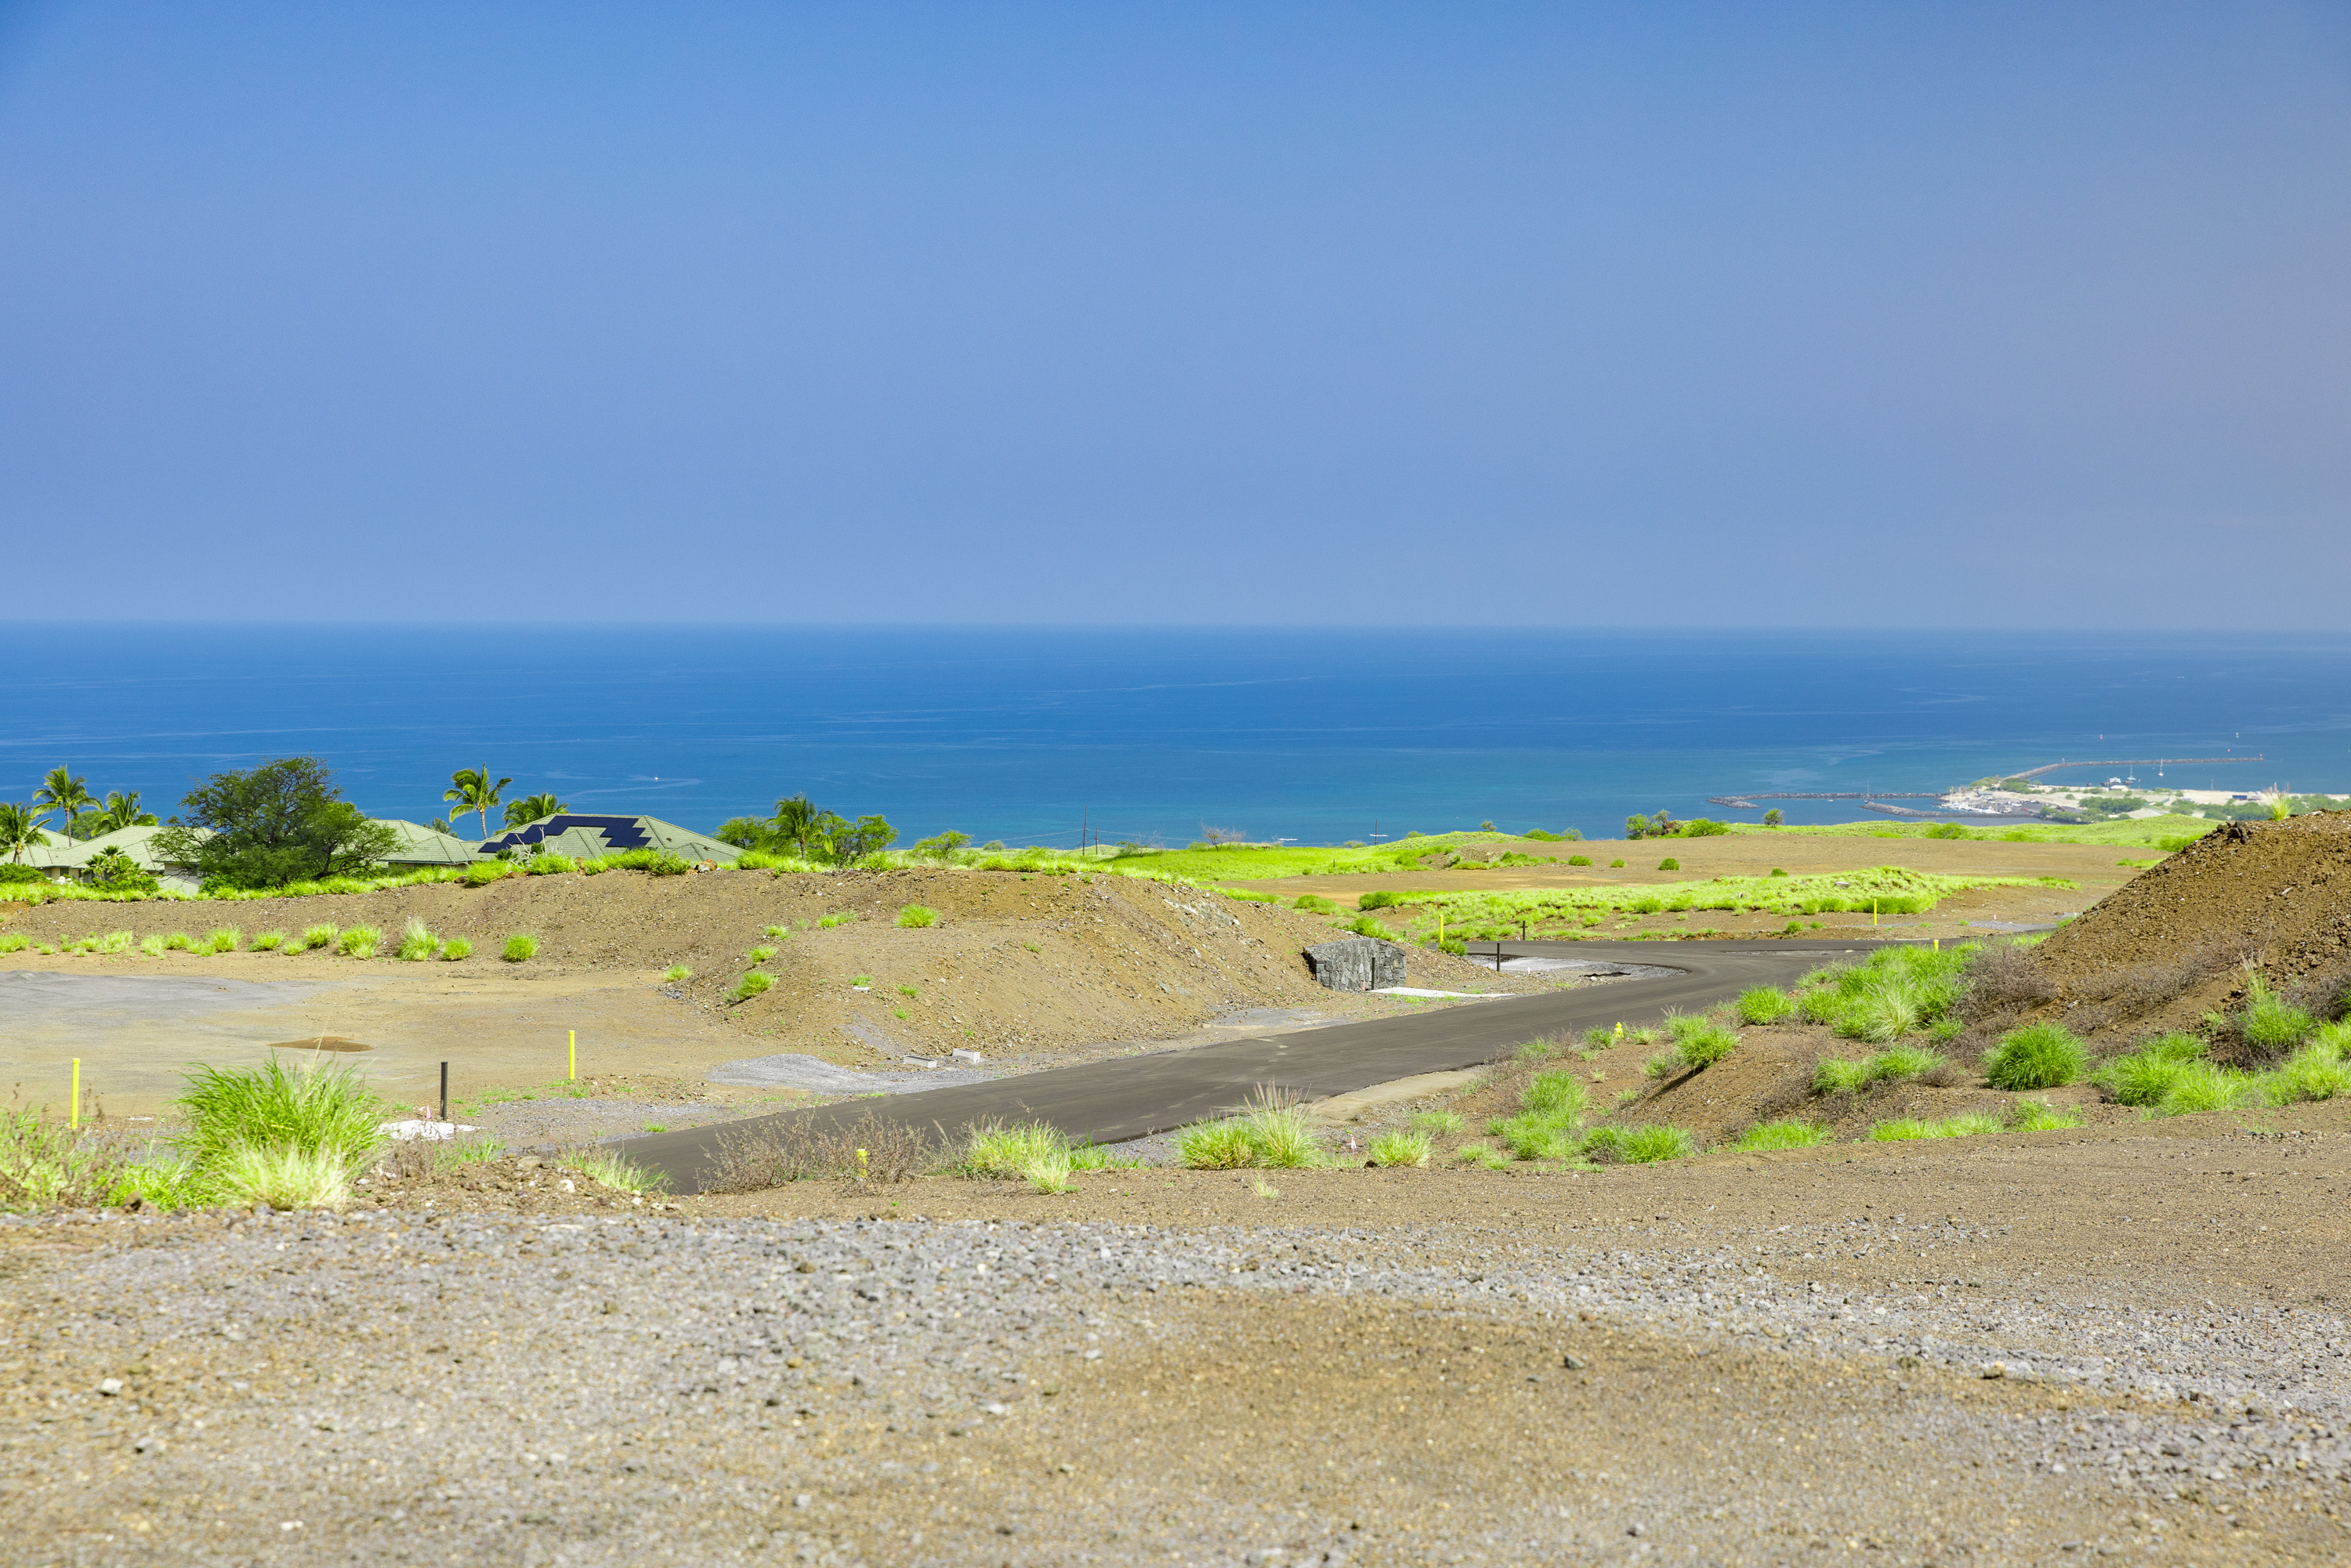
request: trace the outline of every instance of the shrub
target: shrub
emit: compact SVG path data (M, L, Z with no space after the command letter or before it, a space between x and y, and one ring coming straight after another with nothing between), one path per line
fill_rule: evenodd
M1771 877L1781 878L1788 877L1790 873L1783 868L1773 866L1767 874Z
M242 941L242 933L237 927L228 926L216 928L208 932L195 950L206 955L215 955L235 951Z
M898 912L895 924L902 928L925 928L935 925L939 917L935 910L918 904L909 904Z
M690 978L694 972L688 966L679 964L672 967L663 973L662 979L668 983L679 983Z
M1662 871L1678 871L1682 869L1677 858L1668 857L1660 862L1657 870Z
M2008 1033L1985 1061L1986 1080L1995 1088L2010 1091L2042 1090L2071 1084L2089 1069L2088 1055L2082 1042L2061 1025L2044 1022L2032 1025Z
M774 982L772 977L761 972L753 971L743 975L735 994L735 998L738 1002L764 993L771 988Z
M2022 1100L2018 1102L2011 1113L2010 1126L2012 1131L2026 1132L2074 1128L2084 1124L2085 1117L2078 1108L2059 1109L2043 1101Z
M339 939L340 935L338 927L330 924L319 924L307 928L297 946L303 949L332 947Z
M395 950L395 956L402 961L423 961L433 957L439 949L439 941L420 918L412 916L406 923L400 941Z
M1758 1124L1749 1129L1732 1146L1735 1150L1745 1152L1808 1147L1825 1143L1829 1134L1823 1130L1802 1121L1784 1120Z
M503 945L501 955L503 960L511 963L522 963L537 956L539 945L533 936L517 934L509 936Z
M1381 1167L1423 1166L1427 1164L1431 1151L1431 1140L1428 1133L1395 1130L1379 1134L1371 1140L1368 1148L1371 1163Z
M1743 991L1736 1002L1737 1010L1741 1020L1750 1025L1760 1026L1776 1022L1794 1014L1797 1003L1784 992L1773 987L1759 986Z
M285 933L276 930L267 930L256 934L250 946L253 951L270 951L280 947L286 939Z
M339 940L339 951L345 956L360 959L372 959L381 935L379 929L370 926L358 926L343 930Z
M1584 1139L1583 1152L1593 1159L1605 1163L1638 1164L1656 1163L1687 1156L1695 1152L1694 1142L1688 1131L1674 1125L1647 1125L1626 1128L1604 1127L1596 1129Z
M469 956L472 949L469 938L455 937L447 940L443 946L440 956L444 961L460 961Z

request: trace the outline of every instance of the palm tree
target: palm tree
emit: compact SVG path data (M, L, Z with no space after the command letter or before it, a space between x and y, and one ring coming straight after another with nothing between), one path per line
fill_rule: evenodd
M808 841L820 814L804 792L797 796L778 800L772 826L778 837L793 841L802 860L808 859Z
M60 767L50 771L45 778L43 785L33 796L33 804L64 811L65 831L71 839L77 817L86 809L96 806L97 801L88 789L86 778L73 778L67 767Z
M96 835L137 826L156 825L155 815L141 811L140 791L109 791L102 807L96 810L92 823Z
M0 803L0 848L10 850L12 861L21 863L23 852L26 847L45 845L48 842L47 835L40 830L46 814L25 803Z
M453 787L444 792L443 800L456 802L455 815L470 809L480 813L483 839L487 839L487 812L490 808L500 803L502 789L512 782L511 779L499 779L493 784L485 769L461 769L453 774Z
M507 804L505 812L505 823L510 830L555 815L568 813L572 810L567 803L560 802L553 793L542 792Z

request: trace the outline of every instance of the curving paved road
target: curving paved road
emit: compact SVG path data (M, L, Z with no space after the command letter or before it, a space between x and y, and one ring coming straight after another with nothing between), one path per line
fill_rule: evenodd
M1164 1131L1232 1110L1266 1084L1313 1100L1421 1073L1470 1069L1506 1055L1527 1040L1622 1022L1635 1024L1716 1004L1753 985L1785 985L1820 963L1856 958L1883 942L1727 941L1500 943L1504 956L1552 956L1672 969L1670 976L1625 979L1603 987L1454 1007L1422 1015L1321 1028L1100 1061L884 1099L866 1099L623 1140L616 1147L636 1161L668 1174L674 1192L697 1192L721 1134L798 1123L844 1124L872 1115L952 1132L978 1122L1042 1120L1077 1139L1113 1143Z

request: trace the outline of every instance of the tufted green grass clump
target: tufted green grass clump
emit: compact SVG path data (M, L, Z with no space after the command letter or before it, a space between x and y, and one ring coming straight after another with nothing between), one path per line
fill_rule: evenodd
M1604 1163L1637 1164L1658 1163L1687 1156L1695 1152L1695 1141L1687 1130L1675 1125L1662 1124L1624 1128L1607 1127L1596 1128L1583 1140L1583 1152L1591 1159Z
M1732 1146L1738 1152L1752 1152L1815 1146L1827 1141L1829 1135L1823 1129L1802 1121L1784 1120L1761 1124L1749 1129Z
M399 960L414 962L431 959L440 949L440 941L421 918L412 916L406 923L402 937L395 950L395 956Z
M2025 1132L2068 1129L2082 1126L2085 1118L2078 1108L2059 1109L2043 1101L2022 1100L2014 1106L2009 1125L2011 1131Z
M746 974L742 977L735 993L735 999L739 1002L761 994L772 988L773 977L762 972L754 971Z
M1767 1025L1780 1021L1792 1015L1796 1010L1796 1002L1787 993L1776 988L1758 986L1742 991L1735 1006L1740 1019L1750 1026Z
M1720 1023L1704 1016L1687 1015L1669 1019L1669 1031L1675 1042L1675 1051L1682 1063L1693 1070L1704 1070L1733 1053L1740 1041L1738 1034Z
M278 949L287 939L284 932L277 930L267 930L256 934L250 946L252 950L258 952Z
M206 935L193 950L207 955L216 955L236 951L242 940L242 932L233 925L214 928Z
M1367 1146L1372 1164L1384 1168L1426 1166L1430 1156L1432 1141L1426 1132L1391 1130L1375 1135Z
M1296 1102L1271 1091L1260 1091L1238 1114L1196 1124L1178 1132L1176 1142L1179 1159L1191 1169L1308 1168L1324 1162L1311 1124Z
M517 934L509 936L504 944L500 955L503 960L509 963L522 963L533 958L538 953L538 943L536 937L528 935Z
M1896 1047L1857 1061L1823 1058L1816 1063L1813 1084L1816 1093L1857 1092L1879 1082L1902 1082L1918 1079L1946 1064L1947 1058L1938 1052L1918 1047Z
M663 973L662 979L668 983L679 983L690 978L694 972L689 966L677 963Z
M372 958L381 936L380 930L371 926L355 926L344 930L340 935L337 948L343 956L363 960Z
M443 961L460 961L469 956L472 949L469 938L453 937L444 943L440 955Z
M1986 1079L1993 1087L2009 1091L2043 1090L2071 1084L2089 1070L2088 1053L2080 1040L2058 1023L2045 1022L2027 1026L2006 1034L1985 1060Z
M911 904L902 908L896 915L895 924L902 928L925 928L935 925L938 920L936 910L918 904Z

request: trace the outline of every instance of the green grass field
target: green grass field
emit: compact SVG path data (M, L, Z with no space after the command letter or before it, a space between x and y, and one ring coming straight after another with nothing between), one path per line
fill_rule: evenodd
M1875 910L1883 915L1925 914L1944 899L1970 888L1991 886L2074 887L2066 879L1951 876L1885 866L1850 872L1798 876L1727 877L1682 883L1432 894L1416 901L1409 918L1416 934L1433 934L1440 911L1449 937L1484 940L1516 935L1523 923L1531 935L1581 935L1586 930L1583 917L1592 915L1632 916L1697 910L1749 911L1781 916ZM1400 907L1383 913L1400 919L1406 912Z
M1935 836L1985 841L2102 845L2161 846L2166 839L2196 839L2224 825L2203 817L2168 815L2143 819L2122 819L2102 823L2075 825L2039 824L2015 826L1960 825L1957 836L1947 831ZM1882 821L1771 828L1733 823L1733 833L1741 836L1812 836L1924 839L1937 823Z

